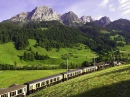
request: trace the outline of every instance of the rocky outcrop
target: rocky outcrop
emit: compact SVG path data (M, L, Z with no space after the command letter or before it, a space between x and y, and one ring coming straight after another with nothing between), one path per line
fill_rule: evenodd
M79 19L81 19L85 25L87 23L89 22L93 22L95 20L90 16L83 16Z
M46 21L59 20L59 18L55 11L51 8L46 6L42 6L40 7L36 7L31 13L30 15L29 13L29 19L35 21Z
M105 17L100 18L100 20L95 21L96 23L102 26L105 26L111 23L111 19L110 21L109 17L103 16Z
M41 7L36 7L35 9L30 12L25 13L25 12L19 14L15 16L10 19L12 21L24 21L22 22L31 21L46 21L59 20L59 18L55 11L51 8L46 6L39 6Z
M82 16L81 18L77 18L79 17L74 13L71 11L69 11L69 12L62 15L57 15L57 14L51 7L45 6L40 6L38 7L37 7L33 10L30 12L23 12L15 16L8 20L6 21L21 22L36 21L52 21L54 20L59 21L59 22L69 26L82 26L82 25L87 23L89 22L93 22L98 24L102 26L105 26L111 23L110 19L108 18L110 17L105 17L107 16L101 18L100 20L96 20L96 21L90 16Z
M15 22L19 21L23 22L27 21L27 18L29 13L27 12L28 13L23 12L11 18L10 20Z
M69 11L69 12L62 15L61 18L62 22L66 25L71 26L78 26L82 24L81 18L80 20L77 15L71 11Z

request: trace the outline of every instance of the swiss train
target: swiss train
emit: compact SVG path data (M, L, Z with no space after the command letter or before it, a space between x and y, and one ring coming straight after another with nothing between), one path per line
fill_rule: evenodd
M64 81L77 77L81 75L96 71L101 69L102 68L107 67L110 65L108 64L101 64L103 65L98 65L94 66L86 67L83 68L70 70L66 72L60 73L62 74L57 74L43 78L31 81L24 83L24 85L18 85L16 84L12 85L5 89L0 89L0 97L26 97L26 95L28 95L42 89L52 85L57 84Z

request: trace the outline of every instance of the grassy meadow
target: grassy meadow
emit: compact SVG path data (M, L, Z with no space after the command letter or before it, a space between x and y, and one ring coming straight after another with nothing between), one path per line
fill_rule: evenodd
M33 94L29 95L29 97L130 97L130 63L129 65L125 65L114 67L109 68L101 71L99 71L85 75L78 77L62 83L50 87L42 90Z
M48 76L55 74L58 74L65 71L66 70L62 69L60 70L10 70L0 71L0 88L4 88L9 86L13 84L22 84L26 82L34 80Z
M130 54L130 45L126 45L123 47L118 47L122 53L126 54Z
M34 47L34 46L36 43L36 41L32 39L29 39L29 43L30 45L24 50L16 50L13 43L11 42L3 44L0 44L0 63L12 64L13 65L15 61L18 66L31 65L35 65L39 64L46 65L58 65L62 63L62 62L65 63L66 61L67 60L63 60L62 57L63 56L67 54L68 55L69 53L69 63L81 64L82 62L88 60L88 62L89 60L90 62L94 55L95 56L97 55L87 47L86 46L82 44L78 44L75 46L71 48L60 48L60 49L58 52L57 49L53 48L52 47L50 51L46 51L46 49L38 46L39 47ZM23 56L24 52L28 52L28 51L31 46L32 51L34 52L38 52L40 54L47 55L51 58L50 59L44 60L40 60L28 61L20 60L19 56Z

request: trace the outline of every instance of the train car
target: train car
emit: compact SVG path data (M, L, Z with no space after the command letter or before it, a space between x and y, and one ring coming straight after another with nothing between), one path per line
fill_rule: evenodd
M98 63L96 63L96 65L98 68L98 70L100 70L110 67L110 63L100 62Z
M87 67L84 67L82 68L83 72L83 74L85 74L95 71L97 71L98 67L96 66L91 66Z
M64 81L68 79L70 79L76 77L80 75L82 75L82 69L73 69L75 70L71 70L67 72L62 73L63 75L63 79Z
M63 78L63 75L61 74L58 74L54 75L43 78L35 80L25 83L26 86L27 84L27 89L28 93L26 94L30 94L38 90L42 89L51 85L56 84L60 82L62 82Z
M17 85L15 84L8 87L9 88L0 89L0 97L26 97L27 89L26 85Z

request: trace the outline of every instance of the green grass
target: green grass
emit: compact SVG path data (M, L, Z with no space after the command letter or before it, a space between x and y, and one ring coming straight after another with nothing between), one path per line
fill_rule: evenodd
M42 27L39 29L44 30L48 30L48 28Z
M104 34L111 33L105 30L102 30L99 32Z
M11 71L0 71L0 88L4 88L9 86L13 84L22 84L26 82L41 78L55 74L58 74L65 71L66 70L20 70L22 71L18 70L14 71L13 70Z
M29 95L29 97L130 97L130 64L128 65L124 65L116 67L114 67L100 71L99 71L89 74L78 77L57 85L49 87L33 94Z
M121 50L120 51L127 54L130 53L130 45L126 45L123 47L117 47Z
M118 35L110 36L110 37L113 41L114 39L115 38L121 37L119 38L123 41L126 39L122 36L117 34Z
M49 51L46 51L46 49L38 46L39 47L34 47L34 46L36 43L36 41L32 39L29 39L29 46L24 50L16 50L13 43L11 42L3 44L0 44L0 63L12 64L13 66L14 62L16 62L18 66L31 65L35 65L39 64L44 65L58 65L62 63L63 62L64 64L66 60L64 60L62 59L62 55L64 55L70 53L73 55L69 56L69 63L73 63L80 64L84 61L89 60L87 61L91 61L91 60L96 54L84 45L82 44L76 44L78 45L71 48L60 48L60 49L57 53L57 49L53 48ZM21 59L17 56L22 56L26 50L27 52L31 46L33 52L38 52L40 54L46 55L46 53L49 57L50 55L50 59L46 60L42 61L44 60L39 61L37 60L33 61L29 61L19 60Z

